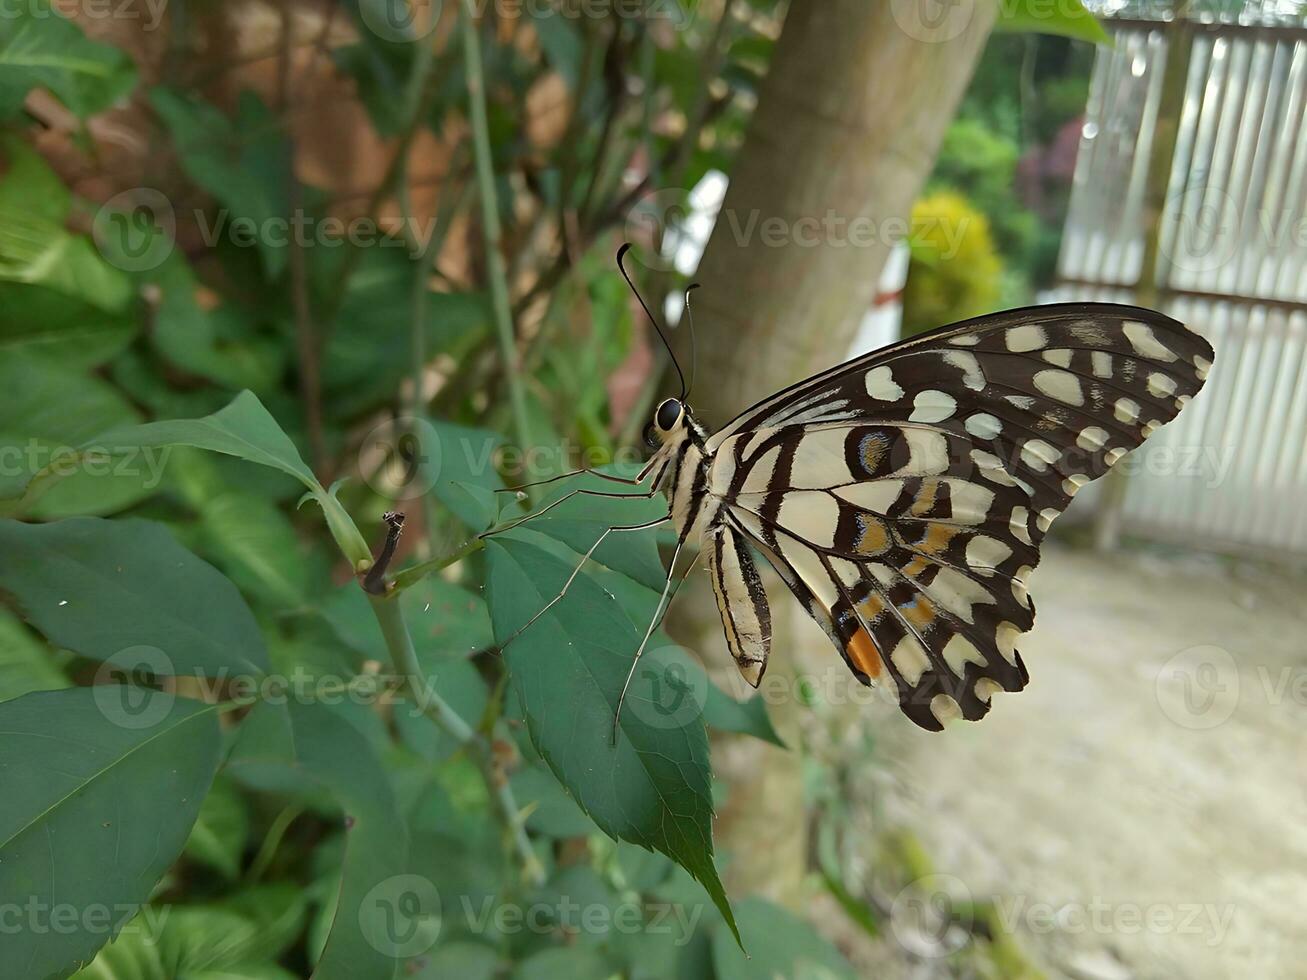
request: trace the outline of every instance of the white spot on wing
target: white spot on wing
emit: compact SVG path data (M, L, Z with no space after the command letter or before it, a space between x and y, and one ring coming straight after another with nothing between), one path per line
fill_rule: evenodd
M937 423L949 419L957 409L957 402L951 395L939 390L929 389L918 393L914 400L914 409L908 421L926 423Z
M1036 388L1045 395L1067 404L1079 406L1084 404L1084 394L1079 379L1072 373L1058 369L1048 369L1037 372L1032 379Z
M1104 351L1093 351L1091 354L1091 365L1094 376L1101 379L1108 379L1112 377L1112 359L1110 354Z
M1013 507L1010 518L1009 527L1012 534L1021 542L1028 545L1033 545L1029 532L1028 526L1029 512L1025 507Z
M946 351L943 356L945 362L961 371L963 375L963 381L967 388L976 391L983 390L985 383L985 379L978 358L972 353L961 351Z
M1027 352L1039 349L1046 345L1047 339L1045 332L1040 326L1028 325L1010 328L1006 331L1005 342L1009 351L1016 352Z
M987 413L978 413L970 416L965 420L964 427L969 434L977 438L991 440L1001 433L1002 427L1000 420L994 416Z
M1057 460L1059 455L1056 449L1044 440L1036 439L1029 439L1022 445L1021 456L1023 462L1038 472L1046 472L1051 464Z
M1148 391L1156 397L1163 397L1171 395L1175 392L1177 387L1173 379L1166 375L1155 372L1149 374L1147 380Z
M956 700L946 694L941 693L934 696L930 703L930 709L935 718L943 725L962 717L961 709Z
M1115 403L1114 410L1114 414L1117 419L1123 422L1131 423L1137 421L1139 415L1140 407L1138 403L1129 398L1121 398Z
M1177 355L1158 340L1152 328L1142 323L1134 321L1126 321L1123 326L1124 333L1134 350L1142 357L1169 362L1177 360Z
M916 638L911 636L904 636L895 647L891 654L891 661L896 671L902 675L906 685L915 686L930 664L928 657L924 649Z
M1096 451L1104 446L1110 436L1102 427L1089 426L1082 430L1077 439L1077 446L1088 451Z
M1069 368L1071 364L1073 353L1070 349L1062 348L1058 349L1048 349L1042 352L1042 358L1046 361L1062 368Z
M968 542L966 550L966 559L969 565L978 568L996 568L1012 554L1012 548L1000 540L984 535L976 535Z
M961 677L964 673L967 662L971 662L983 666L988 662L983 654L971 641L961 634L954 634L947 642L943 649L943 656L948 667Z
M891 368L885 364L871 370L867 373L865 381L867 392L871 397L884 401L894 401L903 397L905 390L894 381Z

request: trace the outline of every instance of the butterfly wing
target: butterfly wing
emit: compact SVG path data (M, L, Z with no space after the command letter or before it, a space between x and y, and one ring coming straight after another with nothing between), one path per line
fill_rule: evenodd
M729 649L744 677L755 687L759 684L766 667L771 645L771 621L769 604L745 537L731 525L720 525L707 545L708 569Z
M1175 321L1149 310L1102 304L1069 304L1005 312L972 320L868 355L801 383L746 411L713 438L712 492L722 498L726 520L760 550L831 638L859 680L893 679L903 712L920 726L937 731L950 716L978 719L986 713L995 690L1019 691L1029 677L1014 644L1033 624L1034 608L1025 587L1045 531L1078 491L1175 415L1200 387L1213 358L1210 345Z

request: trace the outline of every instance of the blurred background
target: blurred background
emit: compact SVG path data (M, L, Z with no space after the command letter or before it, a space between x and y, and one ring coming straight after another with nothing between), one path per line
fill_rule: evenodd
M929 735L852 681L822 634L779 592L771 685L747 702L701 575L673 611L668 630L739 704L712 733L718 852L754 958L743 959L699 888L664 858L606 840L521 745L505 744L505 767L552 878L534 900L502 858L466 760L430 728L368 711L360 722L402 791L434 777L443 804L424 859L446 909L440 938L408 971L423 977L1155 977L1300 976L1307 953L1307 786L1299 777L1307 725L1307 18L1298 0L1114 0L1085 9L1077 0L309 0L275 3L198 0L19 0L0 9L0 442L14 486L58 453L120 423L205 416L252 389L365 528L396 507L409 513L401 561L443 555L468 537L470 518L434 485L493 468L509 485L642 457L640 434L657 399L673 393L666 354L616 271L613 254L629 240L635 279L698 380L691 402L711 428L782 385L897 338L995 309L1080 298L1132 302L1170 312L1213 342L1217 367L1191 407L1074 504L1047 544L1034 587L1041 616L1022 649L1033 680L980 723ZM325 935L342 836L316 801L221 776L181 861L158 887L155 903L187 913L113 944L79 976L307 976ZM177 450L161 473L74 474L21 516L137 515L159 521L241 587L282 663L366 665L376 654L331 588L350 577L294 482L233 460ZM80 667L0 608L0 700L77 681ZM478 563L469 558L430 585L431 633L493 658ZM668 927L596 928L557 913L564 906L664 909ZM482 663L449 681L457 705L478 717L504 693ZM551 912L539 929L513 928L490 910L538 901ZM681 294L692 279L697 337L691 356ZM419 433L435 431L447 452L433 469ZM168 956L144 956L142 934Z

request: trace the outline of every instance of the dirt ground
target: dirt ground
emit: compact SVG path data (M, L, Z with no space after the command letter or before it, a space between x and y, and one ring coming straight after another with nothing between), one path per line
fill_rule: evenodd
M1131 552L1102 556L1050 544L1030 586L1038 611L1036 628L1019 647L1032 675L1026 692L997 697L991 715L979 724L956 723L940 736L921 732L880 706L862 709L876 740L861 781L884 826L906 828L919 838L937 874L899 905L910 914L913 900L964 909L968 900L993 900L998 921L1030 963L1049 976L1099 980L1252 977L1264 980L1307 976L1307 577L1222 560ZM943 954L970 941L945 932L926 943L900 915L890 935L861 958L864 975L930 977L956 973L958 959Z

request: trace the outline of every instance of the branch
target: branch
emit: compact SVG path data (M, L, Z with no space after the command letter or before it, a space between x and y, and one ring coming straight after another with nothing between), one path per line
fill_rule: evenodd
M501 233L486 110L485 85L475 12L474 0L463 0L461 26L478 185L482 209L487 268L501 357L508 386L517 444L524 448L529 445L529 429L524 388L518 367L515 333L504 260L501 250Z

